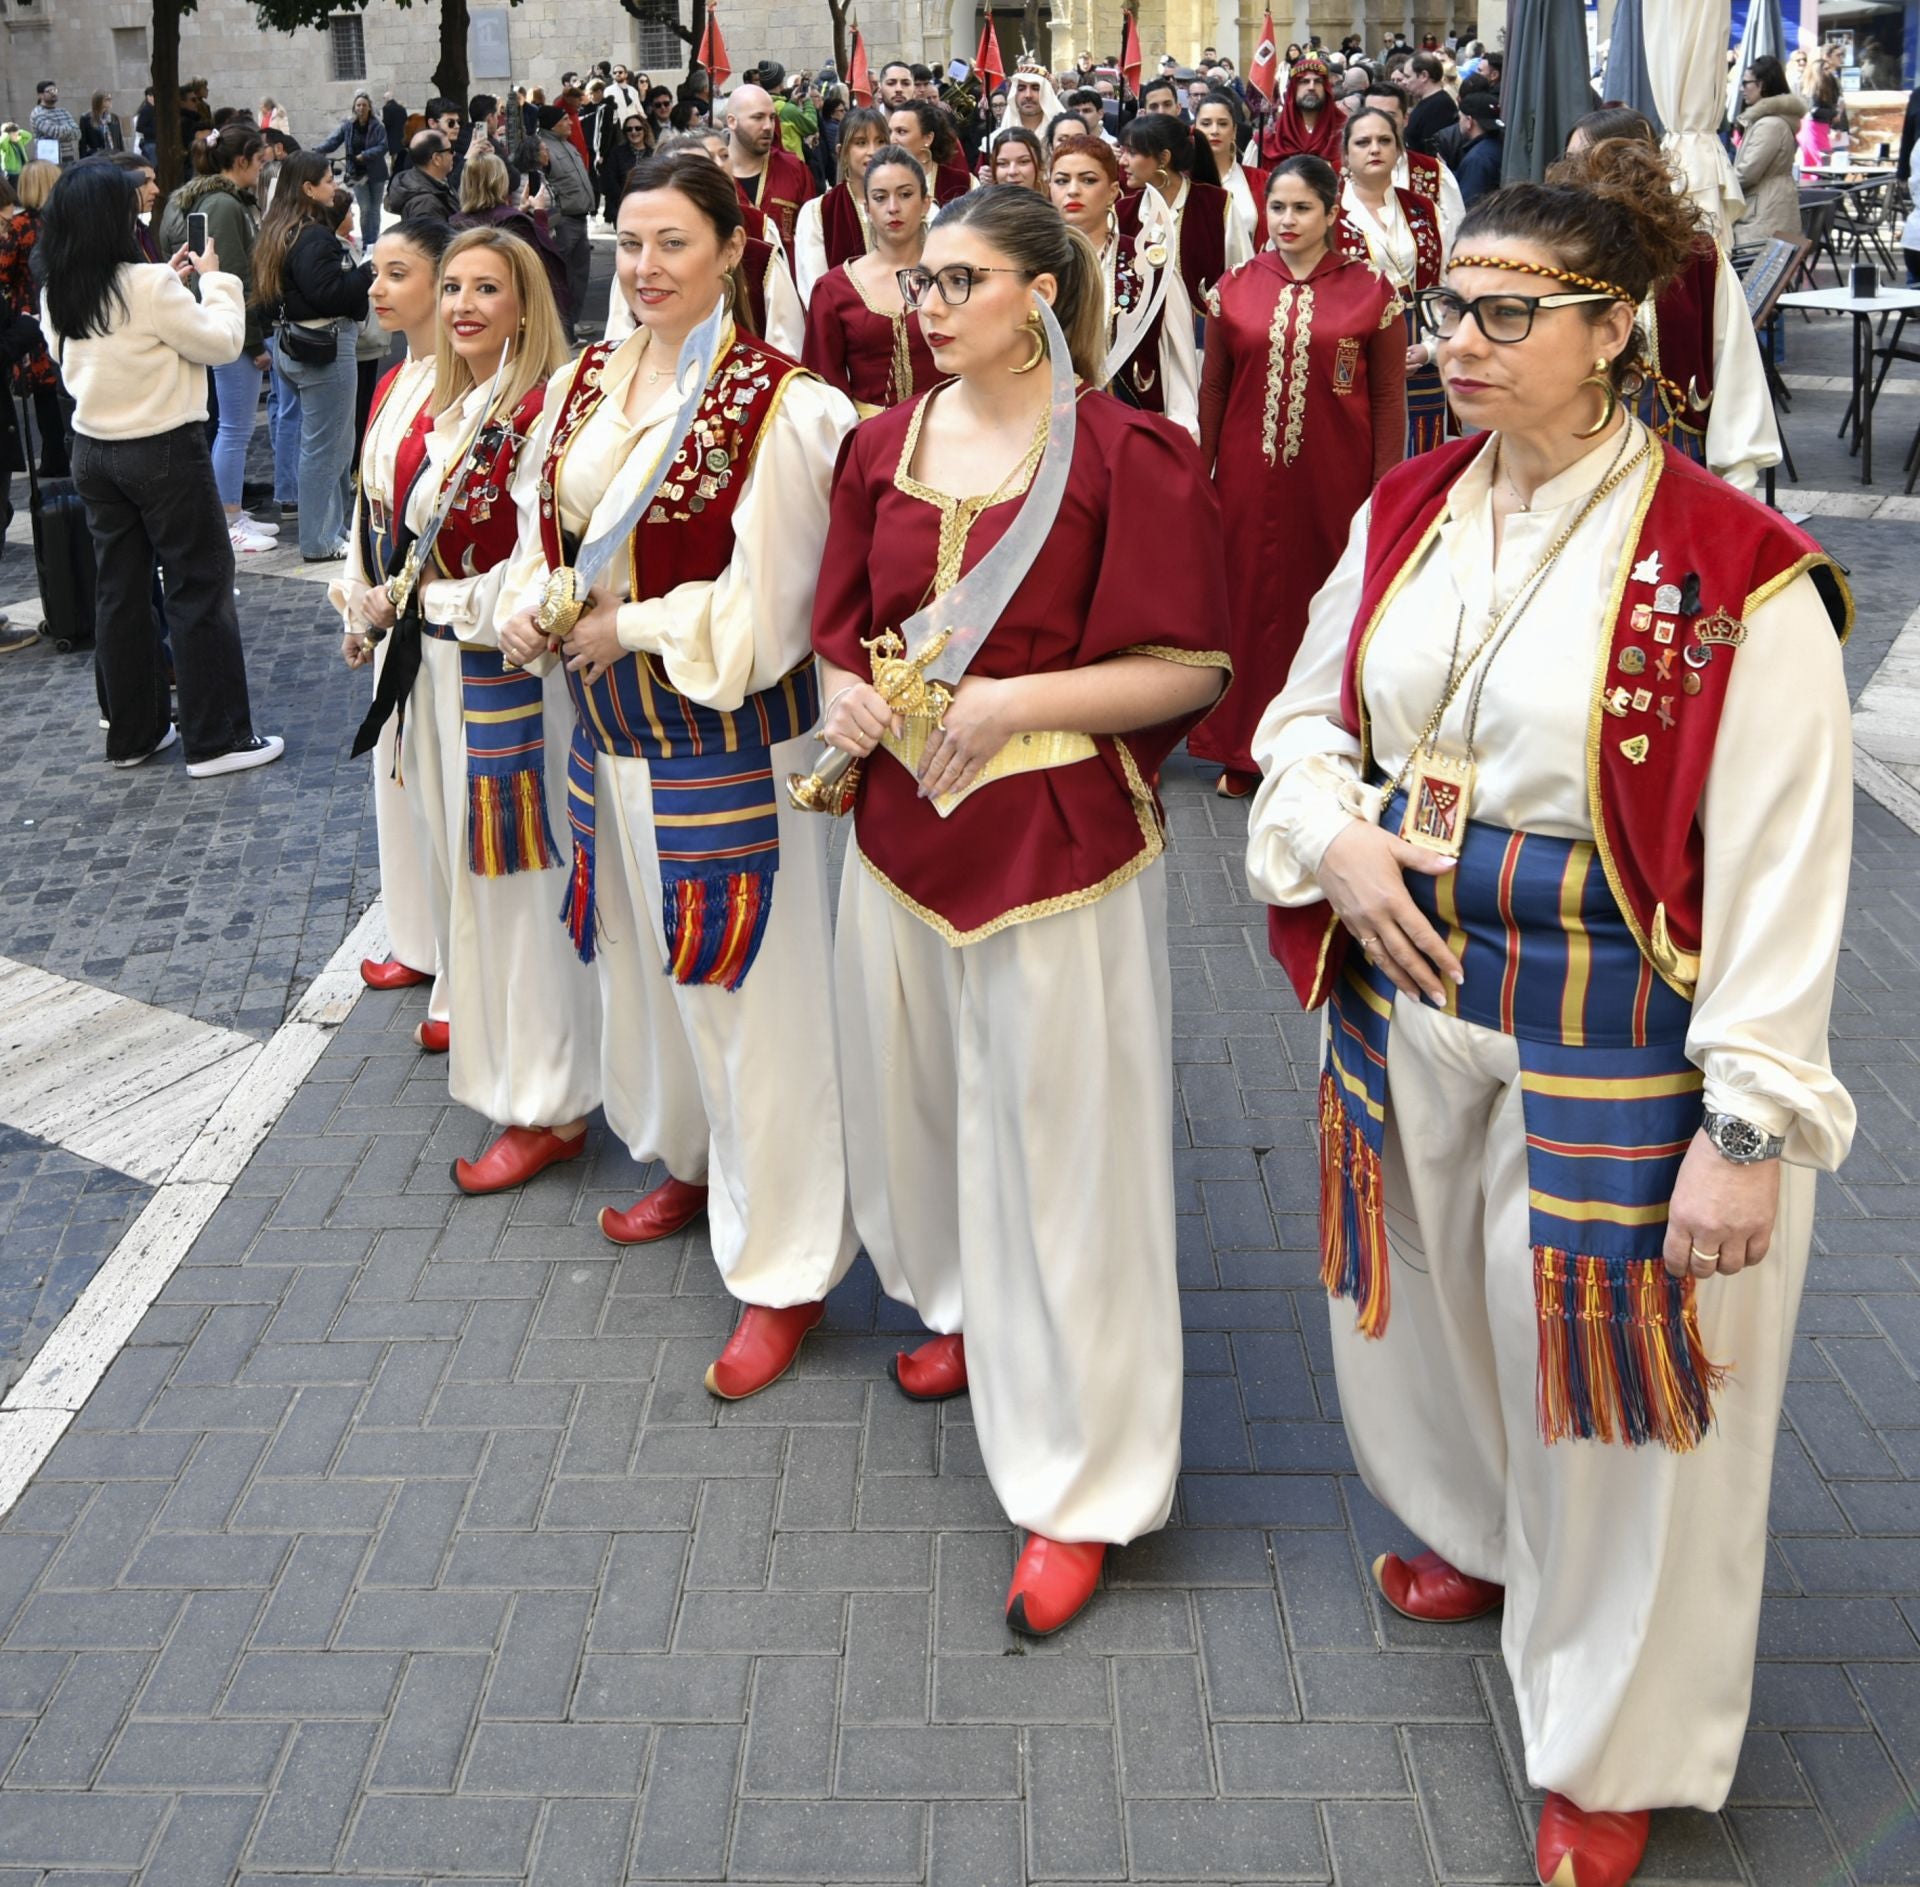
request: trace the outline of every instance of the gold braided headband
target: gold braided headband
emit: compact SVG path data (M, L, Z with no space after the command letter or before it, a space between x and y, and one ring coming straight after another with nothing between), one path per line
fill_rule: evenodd
M1464 267L1480 267L1520 272L1561 281L1586 290L1602 293L1633 305L1637 299L1618 285L1571 271L1534 263L1493 256L1455 255L1448 262L1449 271Z

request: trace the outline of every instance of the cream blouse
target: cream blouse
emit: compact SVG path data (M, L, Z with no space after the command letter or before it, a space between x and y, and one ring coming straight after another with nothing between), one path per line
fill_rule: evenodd
M393 503L397 451L434 381L435 363L431 357L409 358L398 370L386 396L372 416L362 444L359 484L347 536L348 546L345 570L328 583L329 602L340 611L345 627L354 627L361 602L370 588L385 580L385 571L367 571L362 550L361 509L370 497L390 507Z
M629 651L656 654L675 690L708 706L728 710L775 682L810 655L813 589L827 530L830 488L841 442L857 419L851 401L810 374L791 378L761 432L733 512L734 555L717 579L681 583L664 595L621 604L617 617L619 640ZM679 401L669 377L633 422L622 411L632 377L649 355L645 330L624 341L602 368L603 398L566 452L556 497L563 529L587 539L616 522L670 442ZM539 487L546 445L576 364L568 364L550 380L543 419L522 455L514 484L521 536L496 606L504 617L539 603L548 574L539 531ZM630 553L624 546L600 581L624 594L631 586Z
M1803 573L1754 610L1731 676L1700 813L1705 843L1702 956L1687 1053L1705 1074L1706 1103L1786 1136L1788 1160L1831 1171L1849 1148L1856 1111L1828 1065L1827 1028L1848 882L1852 804L1850 714L1838 641L1810 577ZM1595 672L1612 630L1605 613L1646 479L1632 472L1576 534L1513 629L1487 677L1476 731L1473 818L1526 832L1590 841L1586 738ZM1506 517L1497 559L1492 548L1491 447L1470 461L1450 493L1437 534L1376 624L1363 677L1377 765L1393 779L1445 689L1453 627L1465 605L1466 640L1513 596L1554 538L1615 462L1611 437L1537 492L1530 511ZM1321 896L1315 874L1328 845L1356 818L1377 818L1382 792L1359 779L1359 742L1340 725L1341 675L1362 586L1370 508L1360 511L1341 561L1314 600L1303 644L1283 691L1268 707L1252 744L1263 778L1252 807L1247 862L1253 891L1274 905L1304 905ZM1442 746L1463 753L1471 683L1457 694L1439 729ZM1687 545L1644 545L1684 571Z

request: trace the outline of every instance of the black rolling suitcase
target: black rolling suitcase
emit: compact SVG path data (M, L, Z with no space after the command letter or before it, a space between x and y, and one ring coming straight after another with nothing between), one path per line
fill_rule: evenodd
M93 649L95 638L96 584L94 549L85 506L71 478L40 480L34 469L36 454L31 431L23 422L20 435L29 477L31 528L37 577L44 618L42 632L61 653Z

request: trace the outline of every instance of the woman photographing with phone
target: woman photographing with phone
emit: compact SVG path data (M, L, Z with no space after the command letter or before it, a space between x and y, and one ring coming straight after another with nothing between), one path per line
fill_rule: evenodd
M48 345L75 403L74 476L96 544L98 663L108 721L106 756L115 767L132 768L181 739L190 777L213 777L278 760L284 743L253 730L233 588L234 563L207 444L207 369L238 356L246 328L243 283L225 271L212 241L197 256L183 249L165 263L145 263L135 237L136 188L126 171L106 163L78 165L49 196L38 255ZM178 735L170 719L165 657L152 620L154 564L160 565L180 715ZM200 284L199 301L185 286L189 275Z

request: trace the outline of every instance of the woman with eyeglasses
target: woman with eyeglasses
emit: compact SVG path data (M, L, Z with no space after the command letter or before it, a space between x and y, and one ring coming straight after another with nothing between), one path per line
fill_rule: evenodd
M1104 296L1093 248L1032 191L1003 185L972 194L941 211L907 287L945 386L863 424L843 457L812 621L827 702L823 739L859 759L835 950L854 1218L886 1292L938 1333L893 1365L901 1393L923 1402L967 1394L994 1495L1026 1538L1007 1596L1007 1623L1032 1636L1057 1631L1093 1594L1107 1552L1165 1524L1178 1468L1182 1360L1174 1250L1169 991L1162 819L1151 781L1184 728L1219 695L1226 658L1204 646L1224 610L1218 511L1190 443L1173 427L1095 390L1105 343ZM899 628L1019 530L1040 535L1033 559L941 713L896 691ZM1052 305L1080 385L1071 455L1056 515L1028 514L1048 444L1052 358L1035 295ZM1151 608L1173 543L1190 573L1177 615Z
M636 167L617 215L616 283L639 325L625 341L596 343L551 379L540 424L515 481L521 540L499 602L501 651L516 665L564 661L576 715L569 765L571 868L564 920L580 955L595 965L601 992L603 1104L609 1126L640 1163L661 1162L663 1176L631 1209L602 1211L601 1231L618 1246L668 1239L705 1212L713 1257L742 1318L704 1380L716 1398L749 1397L784 1375L853 1257L830 983L826 827L777 801L776 782L810 764L819 700L808 619L836 457L856 418L849 401L728 319L682 432L681 349L719 308L742 306L743 211L729 175L704 157L684 152ZM584 597L567 593L583 547L606 537L614 555ZM663 461L666 475L636 524L628 516Z
M1231 641L1237 686L1187 741L1190 755L1222 768L1215 790L1224 798L1245 798L1258 782L1251 742L1262 711L1284 683L1305 627L1309 601L1339 558L1351 519L1381 475L1405 455L1405 338L1394 284L1335 243L1338 187L1334 171L1320 158L1300 156L1282 160L1269 178L1267 213L1273 246L1221 282L1207 300L1208 337L1200 401L1201 453L1220 495L1228 553Z
M873 252L845 263L816 286L808 311L803 364L850 397L863 419L929 389L942 377L901 291L900 278L919 264L925 243L930 199L925 172L903 148L889 145L876 152L865 168L861 190L865 216L876 240Z
M1443 285L1422 297L1449 400L1471 435L1411 459L1380 482L1318 597L1289 683L1262 718L1247 865L1278 955L1307 1006L1331 1000L1320 1110L1323 1265L1341 1410L1360 1475L1409 1537L1373 1567L1388 1606L1437 1625L1504 1609L1500 1638L1530 1787L1544 1792L1534 1859L1543 1883L1622 1887L1639 1868L1653 1809L1719 1810L1741 1759L1766 1570L1769 1478L1811 1233L1815 1176L1846 1156L1855 1110L1828 1066L1827 1031L1849 867L1852 776L1840 645L1852 608L1838 568L1798 529L1661 443L1623 406L1644 358L1635 312L1691 258L1697 224L1656 153L1614 141L1580 187L1518 183L1468 210Z
M1100 261L1107 314L1106 341L1110 357L1123 332L1132 345L1115 369L1109 391L1142 411L1164 414L1197 441L1199 365L1192 322L1166 319L1166 291L1158 285L1171 260L1165 243L1122 232L1115 209L1121 196L1120 162L1104 139L1081 134L1060 139L1050 173L1051 200L1069 225L1088 238Z
M850 110L840 122L837 151L838 180L833 188L803 204L797 221L794 254L795 277L803 304L809 303L816 284L830 272L867 254L872 246L872 234L861 199L861 186L868 163L875 152L889 143L887 114L870 106Z
M1639 310L1644 356L1641 386L1632 397L1633 412L1665 441L1750 494L1763 472L1782 460L1780 436L1757 337L1740 278L1717 241L1702 222L1688 264ZM1649 121L1629 107L1607 107L1589 114L1574 125L1564 159L1547 173L1550 181L1580 189L1596 171L1609 174L1622 163L1644 165L1644 158L1622 159L1601 147L1618 140L1658 153L1658 140Z
M1390 113L1364 107L1346 120L1342 133L1346 172L1334 241L1346 252L1367 263L1391 282L1403 307L1406 350L1407 457L1429 449L1444 439L1448 420L1445 397L1434 362L1435 345L1421 330L1417 304L1420 291L1438 285L1443 269L1445 247L1437 204L1413 189L1394 185L1394 175L1405 149L1400 124Z

